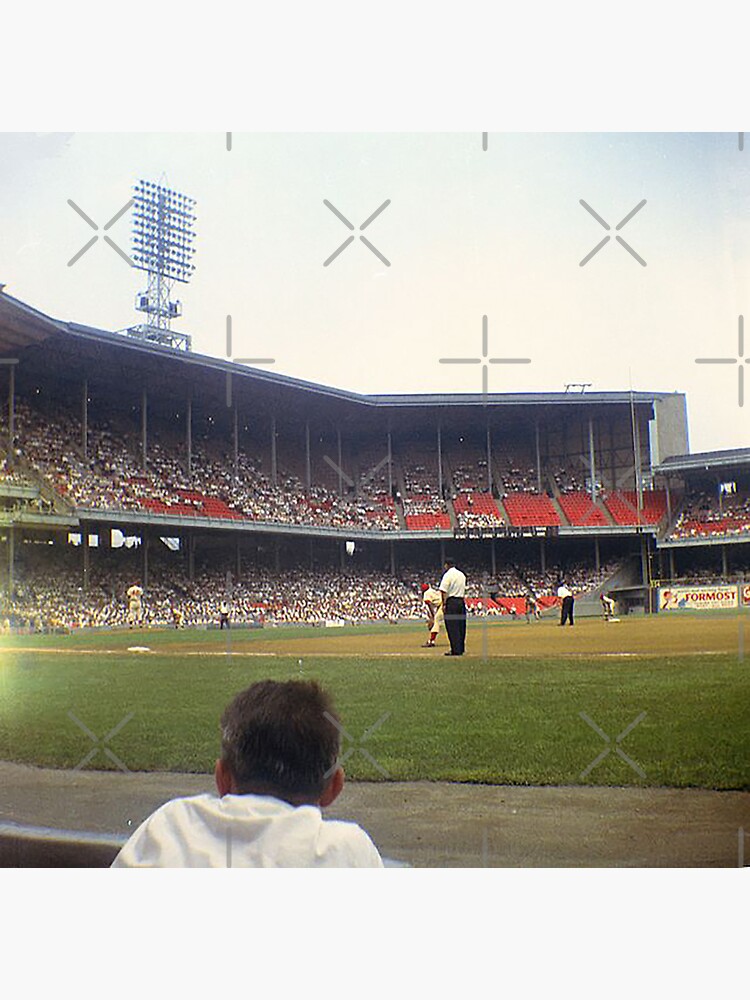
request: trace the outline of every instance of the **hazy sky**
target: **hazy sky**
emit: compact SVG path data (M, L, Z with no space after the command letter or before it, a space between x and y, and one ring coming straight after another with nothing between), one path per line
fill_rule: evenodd
M100 240L70 268L68 262L93 233L66 202L71 198L101 227L127 202L137 178L165 182L197 200L196 272L190 284L175 286L185 314L174 327L192 335L194 350L225 357L225 317L233 315L234 356L274 356L278 372L362 392L481 391L480 367L442 365L439 358L481 356L483 314L488 315L490 357L528 356L531 365L496 365L489 368L489 391L563 390L565 382L592 382L594 390L677 390L687 392L692 450L746 446L750 400L738 406L737 365L696 365L696 357L738 358L738 315L750 309L750 145L740 152L737 134L488 134L448 134L235 134L228 152L224 134L0 134L0 278L9 293L56 317L117 331L140 320L133 301L147 280ZM325 198L357 228L388 199L390 203L363 232L387 265L358 238L326 267L322 265L351 233L324 203ZM107 233L125 251L130 251L130 218L126 214ZM607 244L582 267L579 264L608 232L579 202L582 198L611 227ZM646 203L618 232L616 226L645 198ZM647 265L615 241L618 234Z

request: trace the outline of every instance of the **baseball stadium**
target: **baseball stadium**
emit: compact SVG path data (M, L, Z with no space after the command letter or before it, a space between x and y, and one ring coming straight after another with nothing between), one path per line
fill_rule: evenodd
M336 814L364 822L387 857L411 865L735 865L750 823L750 683L744 657L744 626L750 607L750 449L690 454L686 400L681 393L593 392L579 385L558 393L361 395L214 358L131 331L115 333L54 319L3 291L0 295L0 539L2 566L0 598L0 755L6 793L1 836L5 864L107 865L127 834L155 805L176 793L209 788L218 742L217 718L230 695L258 679L317 678L332 692L342 719L342 750L349 783ZM450 646L442 627L431 647L423 590L438 586L447 557L465 573L468 625L464 660L443 660ZM559 627L561 585L575 596L575 628Z

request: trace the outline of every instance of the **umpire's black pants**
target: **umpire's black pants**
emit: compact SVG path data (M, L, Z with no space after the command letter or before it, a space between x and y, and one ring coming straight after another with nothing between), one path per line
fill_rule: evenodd
M466 608L463 598L450 597L445 600L444 617L446 630L453 655L463 655L465 648L466 626Z
M568 619L571 626L574 624L574 599L571 595L562 599L561 618L560 625L565 625Z

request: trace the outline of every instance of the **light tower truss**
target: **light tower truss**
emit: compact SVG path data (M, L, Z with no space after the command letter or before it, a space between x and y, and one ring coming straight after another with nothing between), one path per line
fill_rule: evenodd
M181 301L171 299L174 282L187 283L193 274L195 200L160 184L141 180L134 186L133 231L133 257L135 267L146 272L148 276L148 288L136 296L136 309L147 315L147 322L128 329L126 333L136 338L176 349L190 350L191 342L189 335L172 331L171 322L183 314Z

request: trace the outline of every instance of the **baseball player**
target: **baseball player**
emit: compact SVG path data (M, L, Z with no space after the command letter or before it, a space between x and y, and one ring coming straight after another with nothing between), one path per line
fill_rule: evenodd
M221 601L219 609L219 627L221 631L225 628L230 629L230 624L229 617L231 608L229 603L226 598Z
M616 606L614 601L611 596L602 592L600 596L600 600L602 607L605 621L611 619L614 615Z
M537 621L541 616L541 614L536 596L532 592L528 592L525 598L525 614L526 622L530 623L532 615Z
M423 594L423 604L426 608L428 620L428 641L423 644L424 648L435 647L437 636L444 621L444 613L442 607L441 593L425 582L421 587Z
M134 584L126 591L128 602L127 622L131 630L137 624L142 626L142 620L143 608L142 604L143 590L138 584Z

